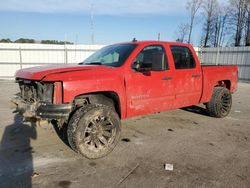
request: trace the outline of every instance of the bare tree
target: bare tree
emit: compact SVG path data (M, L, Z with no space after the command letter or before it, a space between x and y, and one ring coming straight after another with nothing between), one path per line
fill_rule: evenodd
M190 14L190 21L189 30L188 43L190 43L191 39L192 32L194 23L195 17L198 11L202 4L202 0L190 0L187 2L187 6L186 7Z
M217 0L206 0L208 1L204 1L202 6L204 18L205 18L204 28L203 29L205 34L204 39L204 46L206 47L210 45L208 44L212 36L214 29L215 21L215 17L218 10L218 4Z
M245 46L250 46L250 1L247 1L246 7L246 11L245 26Z
M219 6L216 13L214 21L214 29L212 39L212 43L214 47L223 46L223 44L225 37L226 33L226 29L228 17L228 9L227 7L223 5L219 5Z
M185 42L186 40L187 34L188 36L189 28L189 24L181 24L178 26L178 30L176 31L177 41L181 42Z
M249 0L230 0L230 8L231 6L230 17L231 17L230 19L232 23L231 24L233 25L235 34L233 35L235 36L234 39L235 40L234 45L236 46L240 46L242 42L242 38L243 34L245 21L246 7L247 4L245 3Z

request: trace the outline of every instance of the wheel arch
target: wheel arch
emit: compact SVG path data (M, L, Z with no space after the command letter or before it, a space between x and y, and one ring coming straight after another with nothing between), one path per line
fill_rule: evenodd
M224 87L231 91L231 81L229 80L220 80L219 82L218 80L214 87Z
M109 106L113 106L115 111L116 111L120 118L121 118L122 114L121 107L121 103L119 95L114 91L97 91L99 92L94 92L81 94L76 96L73 101L73 104L75 107L90 104L94 104L96 103L105 105Z
M200 102L205 104L211 100L209 99L211 99L214 88L218 87L222 87L227 88L232 94L232 85L230 80L219 80L217 81L208 81L204 82L208 84L203 85L203 92Z

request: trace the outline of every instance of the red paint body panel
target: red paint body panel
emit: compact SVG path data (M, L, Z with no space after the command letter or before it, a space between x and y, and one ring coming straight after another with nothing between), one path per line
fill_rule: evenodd
M59 74L65 72L81 71L86 70L96 69L100 69L103 67L90 65L84 66L79 66L76 64L70 64L72 65L66 64L60 64L58 65L43 66L39 66L28 68L27 68L17 71L15 77L31 79L32 80L40 80L51 74Z
M86 71L85 70L73 72L66 72L60 73L60 78L63 83L64 93L63 99L64 103L69 103L77 96L84 94L95 93L99 92L110 91L115 92L119 96L120 100L121 114L123 118L125 118L126 110L126 96L124 84L124 75L120 68L115 68L102 66L98 66L98 69L93 69ZM43 81L49 81L58 80L58 74L50 74L43 79ZM84 66L83 64L78 66Z
M217 85L219 80L220 81L222 80L224 81L228 81L230 84L230 89L231 93L235 92L236 88L237 88L238 74L238 70L237 66L202 66L203 80L203 92L200 103L201 102L203 103L209 101L212 95L212 91L213 87Z
M121 117L125 118L167 110L208 102L211 98L213 89L220 81L224 81L230 84L230 91L234 92L237 85L238 73L237 66L201 66L194 50L190 45L186 44L171 42L149 41L135 42L137 46L130 55L121 67L110 67L98 65L67 65L43 66L25 69L21 70L16 73L16 77L32 80L39 80L52 82L57 81L62 82L63 86L62 95L63 103L69 103L73 101L75 97L84 94L94 93L108 91L115 92L119 98ZM138 72L132 69L131 65L142 49L149 45L160 45L164 48L168 59L169 69L162 71ZM196 67L192 69L183 69L179 70L175 69L173 57L170 48L171 45L178 46L185 46L189 48L193 54L196 63ZM171 80L164 80L167 76ZM57 96L55 92L54 96Z

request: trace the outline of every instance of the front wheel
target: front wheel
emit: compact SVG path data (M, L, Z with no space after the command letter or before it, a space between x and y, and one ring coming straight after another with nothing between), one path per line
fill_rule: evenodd
M84 156L90 159L94 159L99 158L105 156L112 151L118 142L120 137L121 127L120 119L117 113L110 107L98 104L94 105L90 104L90 105L81 108L76 111L72 116L69 122L67 131L69 143L73 150L77 151Z
M232 103L232 97L230 92L227 88L221 87L215 87L213 91L212 97L210 101L206 104L206 108L207 108L209 114L214 117L221 118L226 117L229 113L231 109Z

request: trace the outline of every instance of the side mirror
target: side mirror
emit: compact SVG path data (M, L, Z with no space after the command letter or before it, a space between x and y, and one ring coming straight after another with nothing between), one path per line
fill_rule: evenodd
M135 61L132 65L132 69L133 69L139 72L147 72L152 70L152 62L146 62L148 63L137 61Z
M133 62L131 67L133 67L131 68L137 71L139 71L140 67L140 63L141 64L139 60L138 60L134 62Z

